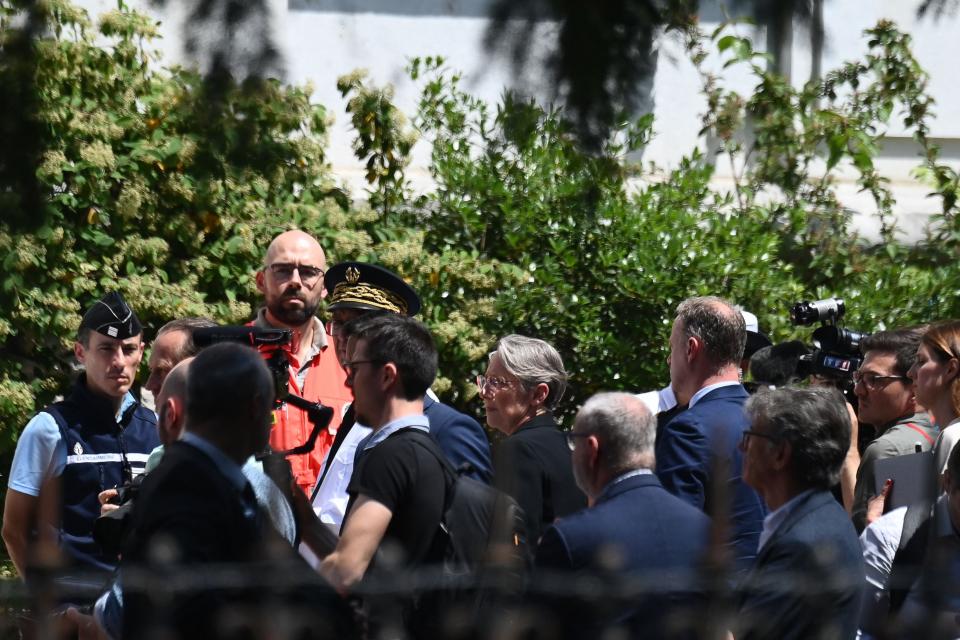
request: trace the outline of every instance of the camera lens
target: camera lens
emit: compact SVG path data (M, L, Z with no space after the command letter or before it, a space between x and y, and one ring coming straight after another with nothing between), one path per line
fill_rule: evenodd
M845 305L843 300L838 298L830 298L828 299L813 301L803 301L795 304L791 309L790 313L792 322L797 325L808 325L818 321L822 322L841 318L844 314L845 310Z

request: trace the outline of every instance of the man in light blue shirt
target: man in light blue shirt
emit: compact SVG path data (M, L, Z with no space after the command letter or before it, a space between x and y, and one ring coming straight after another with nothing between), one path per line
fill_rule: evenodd
M745 411L750 423L741 440L744 482L757 491L770 511L763 523L756 562L740 586L739 608L734 635L738 640L777 638L781 640L830 637L851 638L856 632L864 574L863 561L855 530L844 508L833 497L829 489L836 483L850 442L851 424L842 396L836 390L824 387L784 388L756 393L746 404Z
M143 469L148 454L158 443L154 413L138 404L130 393L143 353L142 328L136 316L119 293L111 293L92 305L82 318L74 348L77 361L85 367L69 395L38 413L21 432L11 470L4 510L2 536L19 575L26 576L28 568L42 557L45 564L60 551L68 567L107 572L115 567L116 557L102 551L92 538L93 524L99 514L98 492L129 482Z

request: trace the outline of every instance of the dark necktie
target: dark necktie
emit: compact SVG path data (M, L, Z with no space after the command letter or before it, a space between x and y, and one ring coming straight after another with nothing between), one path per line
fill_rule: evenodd
M355 423L355 417L352 403L345 412L340 425L326 457L326 463L321 474L316 483L311 495L311 504L321 485L329 470L335 455Z

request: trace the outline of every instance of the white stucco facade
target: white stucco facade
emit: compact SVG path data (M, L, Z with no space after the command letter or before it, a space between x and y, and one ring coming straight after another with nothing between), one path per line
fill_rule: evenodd
M542 74L533 72L518 80L505 56L490 56L484 48L489 0L270 0L273 33L283 58L287 82L311 82L315 89L314 99L327 106L337 120L331 131L329 155L338 178L359 193L363 187L361 163L353 157L350 146L351 134L344 100L336 90L336 78L354 69L367 68L373 82L394 84L397 104L410 114L417 100L418 88L403 73L409 57L442 54L450 67L463 71L466 89L489 102L497 101L505 86L520 86L524 91L548 99L551 91ZM863 30L888 17L913 36L915 54L930 76L930 89L937 103L933 136L942 147L944 160L960 165L960 89L954 79L960 44L955 34L960 18L952 16L919 19L915 12L920 0L824 0L825 45L822 52L822 68L829 71L845 61L861 58L867 48ZM667 168L698 144L699 117L706 105L699 93L699 80L679 41L667 37L660 40L658 71L652 85L656 136L643 157ZM878 163L882 173L890 179L897 201L897 214L907 238L918 238L929 214L937 210L938 201L925 197L929 189L912 178L911 171L916 164L916 150L908 134L897 125L892 127ZM185 62L181 34L185 14L173 0L168 0L168 9L157 16L164 22L163 52L169 61ZM840 197L852 210L866 214L858 218L863 234L872 237L871 200L850 181L841 184ZM794 34L791 61L791 79L799 84L809 78L811 57L808 38L799 26ZM429 186L428 150L419 144L409 173L416 185ZM709 31L722 19L723 12L714 0L702 0L701 25ZM726 85L749 93L750 79L734 70L726 74ZM81 4L95 14L114 5L103 0L83 0ZM721 162L716 179L720 187L730 178Z

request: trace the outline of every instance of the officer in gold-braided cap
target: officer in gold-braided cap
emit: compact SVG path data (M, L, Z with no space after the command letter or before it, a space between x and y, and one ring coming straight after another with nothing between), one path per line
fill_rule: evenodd
M343 262L329 268L324 277L324 286L328 293L330 320L327 325L327 332L336 338L337 355L341 363L350 361L347 353L348 339L342 332L345 324L359 316L381 313L391 313L413 316L421 310L419 295L400 276L380 266L359 262ZM476 420L442 403L428 390L424 403L424 412L430 423L430 433L453 466L462 469L465 474L488 483L492 472L489 443L483 428ZM318 518L334 532L339 532L348 504L348 485L351 478L357 445L371 432L369 427L354 422L352 407L344 417L312 496L314 511ZM308 531L301 549L312 566L319 566L320 556L313 552Z
M420 310L421 304L417 293L397 275L387 269L373 264L357 262L343 262L331 267L324 276L324 285L330 296L327 308L332 312L338 309L377 310L412 316Z

